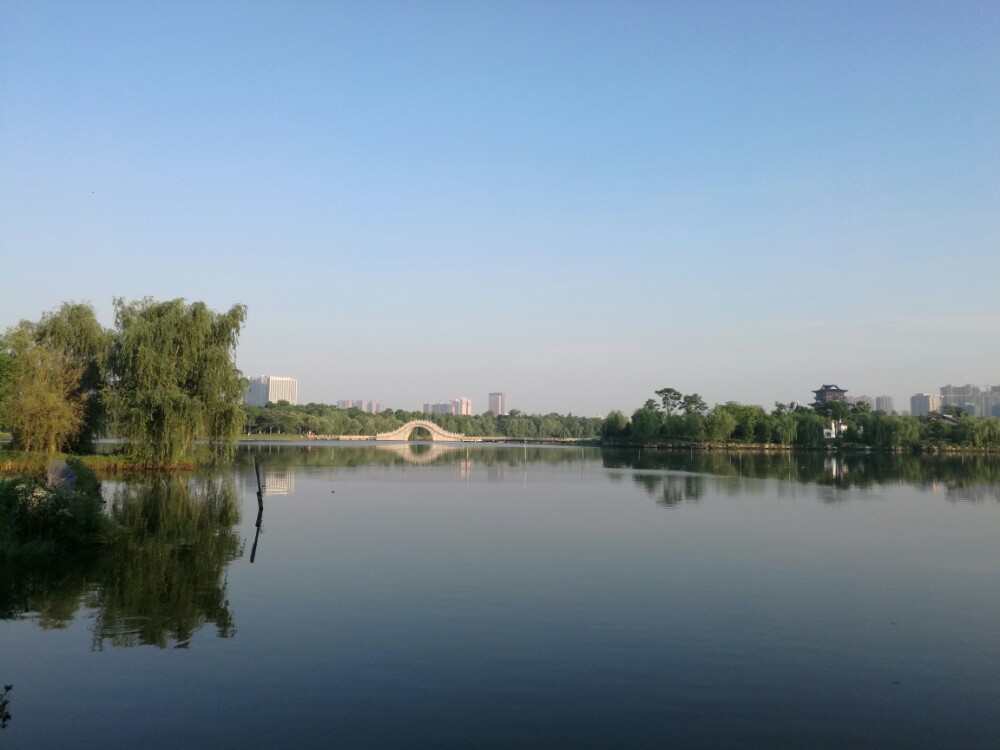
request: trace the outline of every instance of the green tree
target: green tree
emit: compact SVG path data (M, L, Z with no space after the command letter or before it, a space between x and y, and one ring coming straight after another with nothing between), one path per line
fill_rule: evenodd
M914 417L893 417L895 423L896 433L896 444L898 445L912 448L918 444L921 438L921 427L920 420Z
M695 393L683 396L680 403L680 409L685 415L694 413L695 414L703 415L708 411L708 407L699 394Z
M508 436L517 439L528 439L537 437L538 433L535 423L530 418L519 416L515 416L507 421L508 431Z
M775 409L770 416L770 421L772 429L772 438L774 442L784 445L790 445L794 443L797 432L797 423L794 414L784 410Z
M705 440L707 434L706 417L697 411L692 410L679 418L680 424L680 435L688 440L701 441Z
M225 453L231 453L236 439L242 431L244 413L241 404L246 384L233 360L237 340L246 315L246 306L236 305L224 313L214 313L202 302L187 304L181 299L159 303L149 298L128 303L115 298L116 330L109 358L110 385L107 402L118 435L129 440L131 452L138 458L156 463L173 464L188 452L195 438L212 439Z
M729 439L736 427L736 418L724 406L718 405L705 417L705 425L706 433L709 439L718 442L723 442Z
M8 329L0 339L0 419L12 432L14 446L22 450L54 452L70 446L83 426L87 394L81 392L79 386L83 368L68 354L47 343L37 343L37 324L22 321L18 326Z
M24 363L17 359L32 345L34 330L34 325L28 321L22 321L19 325L8 328L0 337L0 429L11 429L11 424L16 403L17 383L20 377L20 365Z
M654 392L661 398L663 409L667 416L671 416L678 408L682 404L683 394L672 388L663 388Z
M36 343L63 354L67 359L81 370L79 381L75 389L74 397L83 397L85 408L83 426L72 447L76 449L90 449L103 421L102 388L105 380L107 357L112 334L98 322L93 308L89 304L65 303L55 311L44 314L35 329L34 335Z
M613 439L627 436L630 428L629 420L618 410L614 410L607 415L602 424L600 430L602 439Z
M824 428L828 426L828 421L819 414L811 410L795 411L796 425L796 444L807 447L817 447L823 445L825 441L823 433Z
M650 440L658 436L663 425L663 414L656 408L651 409L644 406L633 413L631 421L632 425L632 436L639 440Z
M83 369L64 354L35 344L18 357L18 376L14 385L15 400L11 412L10 421L14 444L23 450L55 452L70 445L79 433L84 423L86 395L77 392Z
M815 412L828 419L836 421L852 422L852 414L853 416L852 406L842 401L833 400L820 405L815 408Z

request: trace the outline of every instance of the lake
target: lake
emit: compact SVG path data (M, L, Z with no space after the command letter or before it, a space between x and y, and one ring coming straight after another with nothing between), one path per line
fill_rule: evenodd
M0 746L16 748L314 748L1000 748L1000 460L984 458L604 451L580 447L263 444L241 448L235 466L192 476L105 483L108 510L128 528L128 547L38 567L0 570L0 683L12 684ZM266 488L259 536L254 458Z

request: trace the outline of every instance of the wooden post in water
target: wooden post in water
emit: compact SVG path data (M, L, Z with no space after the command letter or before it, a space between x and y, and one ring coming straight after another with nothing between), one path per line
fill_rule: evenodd
M255 524L256 526L255 538L252 547L250 559L251 564L255 561L255 557L261 530L263 507L263 487L261 483L259 466L255 455L254 460L254 466L257 486L258 513Z

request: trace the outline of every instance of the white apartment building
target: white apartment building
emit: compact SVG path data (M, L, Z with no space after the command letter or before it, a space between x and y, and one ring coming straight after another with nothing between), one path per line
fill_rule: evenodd
M937 394L919 393L912 396L910 400L911 412L911 416L926 416L932 412L940 412L941 408L941 397Z
M884 396L879 396L875 397L875 411L881 411L890 414L894 411L893 397L886 395Z
M269 403L276 403L283 400L293 405L297 404L297 380L290 377L264 375L250 379L248 388L244 398L244 403L253 406L263 406Z

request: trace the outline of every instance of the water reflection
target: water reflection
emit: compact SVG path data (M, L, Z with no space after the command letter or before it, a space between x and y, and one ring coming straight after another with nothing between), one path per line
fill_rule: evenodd
M225 572L228 564L243 553L243 538L232 529L240 520L239 503L231 476L192 478L169 476L122 483L110 490L109 513L123 528L117 542L79 557L52 561L45 565L4 566L0 579L0 616L7 618L33 618L42 628L62 628L72 621L81 605L94 611L92 646L96 649L142 645L186 647L195 632L212 622L219 637L231 637L235 632L235 623L227 601Z
M945 455L923 456L885 453L832 454L824 452L795 453L790 451L767 452L715 451L662 451L626 449L610 449L600 451L604 468L674 471L749 479L780 479L793 482L817 484L840 488L866 488L881 484L943 484L954 488L989 487L981 494L1000 501L1000 460L994 455Z
M696 475L672 473L634 473L633 480L646 491L648 495L657 499L657 503L666 507L672 507L684 502L698 502L705 493L705 477Z
M294 469L300 467L346 468L426 466L454 467L456 477L468 481L477 466L488 470L482 474L489 480L503 481L506 469L517 468L517 477L523 480L525 467L536 465L552 466L599 465L605 468L646 472L678 472L732 479L715 485L730 495L745 490L742 480L776 479L803 484L817 484L836 489L868 488L882 484L899 484L945 486L957 497L971 497L955 491L972 487L988 488L974 493L977 498L1000 500L1000 460L994 455L919 455L883 453L838 454L821 451L799 453L790 451L668 451L582 447L522 446L412 444L343 445L245 445L240 448L237 460L248 466L258 457L268 474L267 488L294 487ZM686 479L682 490L674 479L666 491L666 480L636 477L634 481L657 494L665 491L666 504L697 496L705 487ZM828 497L841 499L834 491Z
M356 468L375 466L387 467L413 465L461 466L462 464L494 467L533 464L554 465L588 463L599 460L600 450L596 448L567 448L547 446L448 445L428 443L387 443L363 445L353 444L347 446L319 445L313 443L305 445L287 444L242 445L237 453L236 459L238 464L250 466L256 458L268 472L293 467Z
M0 729L5 729L11 718L9 707L9 695L14 686L10 684L5 684L2 691L0 694Z

